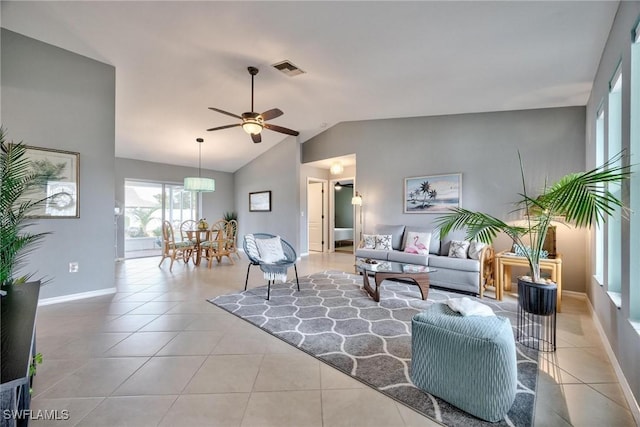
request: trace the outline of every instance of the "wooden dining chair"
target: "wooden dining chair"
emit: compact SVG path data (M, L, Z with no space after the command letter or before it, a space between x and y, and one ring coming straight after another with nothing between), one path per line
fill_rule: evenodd
M227 249L230 254L235 254L238 259L241 259L238 249L237 244L237 237L238 225L236 219L227 221L226 233L227 237Z
M191 232L198 229L198 225L197 221L193 220L186 220L181 223L180 228L180 237L182 242L190 242L195 245L197 244L197 240L195 236ZM186 252L185 262L188 262L189 258L193 258L195 263L196 255L194 250Z
M192 241L175 241L174 232L173 228L170 222L165 220L162 225L163 243L162 257L159 264L159 268L162 264L165 258L171 258L170 267L171 272L173 264L176 258L182 258L186 263L196 247Z
M230 255L228 248L227 228L228 226L227 221L223 220L219 220L211 226L211 231L209 240L200 244L203 252L202 254L207 260L209 269L211 268L214 257L220 264L223 257L227 257L232 265L234 262Z

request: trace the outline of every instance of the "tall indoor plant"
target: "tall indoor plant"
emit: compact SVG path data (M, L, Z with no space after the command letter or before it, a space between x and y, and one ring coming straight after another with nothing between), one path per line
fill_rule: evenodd
M617 185L631 176L630 166L622 165L622 153L615 156L602 165L586 172L573 173L566 175L550 186L545 186L540 195L531 197L527 189L522 159L519 152L519 156L523 192L515 210L522 212L524 219L524 225L512 225L488 214L457 208L435 220L442 237L454 229L466 229L468 240L476 240L490 244L499 232L503 232L522 248L529 265L533 283L541 283L540 262L542 248L552 219L559 219L563 222L578 227L591 227L594 223L598 224L618 208L623 208L623 202L607 187L612 184Z
M26 282L31 278L33 274L28 274L16 277L16 273L29 254L33 251L49 232L31 233L26 230L35 223L29 215L36 208L46 201L46 198L33 200L28 200L23 197L38 180L38 174L31 169L29 160L26 155L26 146L21 143L10 143L5 140L5 130L0 127L0 255L0 286L5 287Z

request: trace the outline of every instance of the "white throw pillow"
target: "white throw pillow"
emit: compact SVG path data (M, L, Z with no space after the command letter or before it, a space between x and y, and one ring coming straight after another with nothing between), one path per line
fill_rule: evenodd
M458 258L462 258L467 259L467 253L469 246L469 241L464 241L452 240L450 243L450 247L448 255L449 257Z
M375 249L376 243L376 235L364 234L363 237L364 249Z
M260 256L261 261L268 263L274 263L281 260L284 260L285 258L280 237L276 235L276 237L265 239L256 239L256 243Z
M375 248L373 249L382 250L386 250L391 251L392 249L392 235L376 235L375 238Z
M486 246L486 243L471 241L468 250L468 255L470 259L478 260L480 259L480 255L482 251Z
M431 233L425 232L415 232L411 231L407 232L406 241L405 245L404 252L408 253L421 254L425 255L429 253L429 249L431 238Z

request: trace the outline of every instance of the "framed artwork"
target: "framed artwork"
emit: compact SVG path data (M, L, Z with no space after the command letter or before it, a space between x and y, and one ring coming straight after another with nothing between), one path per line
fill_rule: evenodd
M461 182L462 174L447 174L405 178L404 183L404 213L445 213L448 209L461 207Z
M38 176L36 183L26 191L25 196L28 200L46 200L28 216L36 218L79 218L79 153L52 149L26 146L26 154L31 168Z
M249 212L267 212L271 211L271 191L262 191L258 192L253 192L249 193Z

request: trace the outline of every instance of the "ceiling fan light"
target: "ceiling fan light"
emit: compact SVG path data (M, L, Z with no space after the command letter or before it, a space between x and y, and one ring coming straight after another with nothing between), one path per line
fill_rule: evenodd
M249 134L260 134L263 128L262 124L258 121L256 120L247 120L243 122L242 127L245 132Z

